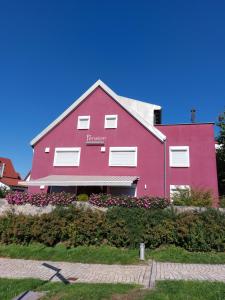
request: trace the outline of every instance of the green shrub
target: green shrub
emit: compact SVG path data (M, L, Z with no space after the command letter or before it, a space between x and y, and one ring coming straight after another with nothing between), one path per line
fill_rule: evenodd
M0 198L5 198L8 192L8 190L6 188L2 187L0 187Z
M172 210L153 209L149 210L137 208L123 208L119 207L109 208L106 212L81 209L72 205L68 207L59 207L50 213L41 215L31 216L9 214L5 216L0 216L0 243L11 244L9 243L28 244L32 242L37 242L47 246L53 246L61 242L68 247L75 247L81 245L96 245L107 244L118 247L135 248L139 248L139 243L144 242L147 248L153 249L162 245L169 244L174 244L190 251L225 251L225 217L223 213L213 209L208 209L203 212L191 212L178 214Z
M190 191L181 189L178 188L176 192L174 193L173 198L173 204L175 205L182 206L186 206L205 207L210 207L212 206L213 198L212 194L210 190L200 189L201 188L196 189L192 188Z
M223 197L222 195L219 199L219 205L221 208L225 208L225 194Z
M89 198L87 194L79 194L77 197L77 201L84 201L84 202L88 201Z

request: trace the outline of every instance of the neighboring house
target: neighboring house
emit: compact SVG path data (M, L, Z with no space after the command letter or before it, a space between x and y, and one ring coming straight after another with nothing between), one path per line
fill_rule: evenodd
M218 195L214 135L214 123L161 125L161 106L119 96L100 80L99 80L91 87L52 123L31 141L34 152L33 162L30 179L27 183L30 192L72 191L78 194L82 193L103 192L115 194L126 194L139 196L146 195L163 196L168 197L175 191L177 187L187 189L191 187L198 187L211 189L216 200Z
M0 157L0 187L8 189L17 190L23 190L23 186L19 185L18 183L21 179L20 175L19 173L15 171L14 167L10 159L6 158Z

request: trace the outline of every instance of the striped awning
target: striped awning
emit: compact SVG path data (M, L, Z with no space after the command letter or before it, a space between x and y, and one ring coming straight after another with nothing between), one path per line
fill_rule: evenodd
M42 185L49 186L132 186L133 183L138 180L139 176L90 176L70 175L51 175L49 176L37 179L24 182L24 181L20 183L26 184L28 186L38 186Z

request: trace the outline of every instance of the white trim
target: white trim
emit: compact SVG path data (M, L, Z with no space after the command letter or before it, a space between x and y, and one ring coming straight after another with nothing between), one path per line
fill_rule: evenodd
M77 123L77 129L81 130L85 130L90 129L90 115L88 116L78 116ZM82 128L81 125L80 121L82 120L87 120L87 126L86 128Z
M107 129L113 129L117 128L118 124L118 115L105 115L104 128ZM107 125L107 119L115 119L115 126L113 127L109 127L105 126Z
M138 148L136 147L110 147L109 150L109 166L114 167L137 167L137 152ZM133 165L116 165L112 164L111 159L111 153L114 151L134 151L135 153L135 161Z
M55 148L54 158L53 165L53 166L60 167L75 166L79 166L80 164L80 158L81 148L79 147L62 147L58 148ZM64 165L58 164L56 163L57 155L57 151L61 151L66 152L66 151L71 152L71 151L78 152L78 162L76 165L76 163L69 165Z
M169 149L170 166L171 167L181 168L190 167L190 157L189 146L170 146ZM181 150L186 151L187 157L187 163L183 165L175 164L172 162L172 152L174 151L178 151Z
M148 130L154 135L162 142L166 140L166 136L160 131L152 125L135 111L131 107L125 106L123 102L121 100L120 96L118 95L113 91L105 84L100 80L98 80L83 94L66 110L56 119L40 133L30 142L31 146L34 146L41 138L58 124L71 112L89 95L99 86L107 93L118 103L129 113L137 120Z

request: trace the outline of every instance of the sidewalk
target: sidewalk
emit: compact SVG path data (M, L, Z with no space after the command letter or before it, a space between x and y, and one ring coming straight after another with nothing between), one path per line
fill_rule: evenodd
M133 283L142 285L145 287L154 287L156 280L198 280L221 281L225 282L225 265L193 264L170 263L152 262L146 265L116 265L94 264L73 263L65 262L60 262L41 261L17 259L0 258L0 277L5 278L36 278L48 280L55 272L41 265L46 262L62 270L61 273L65 278L77 278L76 282L93 283Z

